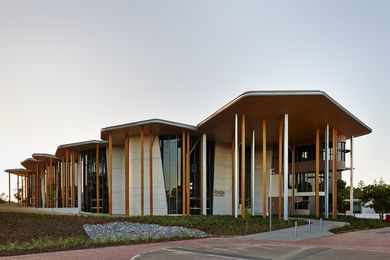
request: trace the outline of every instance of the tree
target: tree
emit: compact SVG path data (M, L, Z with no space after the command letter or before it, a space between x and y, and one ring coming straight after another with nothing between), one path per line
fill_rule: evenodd
M343 201L347 198L348 192L346 188L346 182L340 179L338 179L337 182L337 210L340 212L345 212L345 201Z
M0 196L0 203L6 203L4 202L8 201L8 197L5 193L1 193Z
M15 189L16 193L14 193L14 196L17 201L21 201L22 199L22 197L23 189L21 188L17 189Z
M360 195L360 199L361 203L373 209L377 213L379 214L381 220L383 220L384 214L390 211L390 185L386 184L381 178L378 182L374 182L373 184L369 185L363 187Z

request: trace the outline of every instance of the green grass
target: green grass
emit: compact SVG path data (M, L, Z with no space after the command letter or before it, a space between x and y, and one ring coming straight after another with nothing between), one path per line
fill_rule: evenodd
M337 233L341 233L355 231L371 229L387 227L390 227L390 224L384 221L382 221L378 219L362 219L351 216L343 216L339 215L336 220L337 221L347 222L351 225L348 225L331 229L330 231L337 234Z

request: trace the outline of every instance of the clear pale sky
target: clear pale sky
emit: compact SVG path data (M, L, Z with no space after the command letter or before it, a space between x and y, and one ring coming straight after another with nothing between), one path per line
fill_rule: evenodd
M19 167L21 162L35 152L55 153L56 147L61 144L99 138L102 127L150 118L161 118L195 125L241 93L250 90L275 90L310 89L323 90L373 129L373 134L355 139L355 186L359 180L369 183L381 177L390 182L388 166L390 141L389 111L390 106L390 1L329 1L209 1L144 1L2 1L0 3L0 141L0 170ZM8 192L8 174L0 172L0 192Z

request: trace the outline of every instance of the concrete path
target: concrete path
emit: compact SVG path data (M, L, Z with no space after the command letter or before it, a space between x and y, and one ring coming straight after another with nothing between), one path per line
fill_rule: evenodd
M335 227L347 225L349 224L344 222L328 221L323 221L320 224L320 220L310 220L311 224L298 226L295 232L295 227L270 232L266 232L255 234L243 236L243 238L252 239L262 239L269 240L286 241L290 241L305 240L305 239L321 237L335 235L328 231Z

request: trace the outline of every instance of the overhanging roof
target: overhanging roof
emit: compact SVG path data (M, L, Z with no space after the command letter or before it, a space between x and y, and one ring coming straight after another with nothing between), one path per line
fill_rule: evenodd
M54 155L45 153L35 153L31 155L33 156L32 157L40 161L43 160L41 161L46 161L52 159L53 161L57 161L62 160Z
M141 121L104 128L101 131L101 138L104 140L108 140L108 133L111 132L113 133L113 144L122 144L126 134L130 137L133 136L139 136L141 131L141 127L143 127L145 135L166 135L181 134L182 130L189 130L194 135L198 134L196 126L194 126L161 119L151 119L147 120Z
M85 141L67 144L65 144L58 146L56 153L57 158L58 157L65 158L66 150L69 149L69 150L75 152L79 152L94 149L96 148L96 145L99 145L99 149L101 147L105 147L107 143L106 141L98 140L88 140L90 141Z
M6 169L5 172L19 176L26 176L29 171L30 170L28 170L24 168L15 168L13 169Z
M373 132L369 127L324 92L314 90L312 91L255 91L245 92L201 122L198 126L199 131L207 133L211 139L222 142L230 143L234 134L234 118L235 114L241 115L245 114L246 120L246 134L248 142L252 129L257 133L256 142L261 142L261 122L263 118L267 120L267 144L276 144L278 141L278 130L280 118L287 113L289 117L289 141L297 143L313 142L315 134L317 128L323 129L327 123L338 130L338 135L352 136L356 137ZM239 126L241 127L241 117Z

